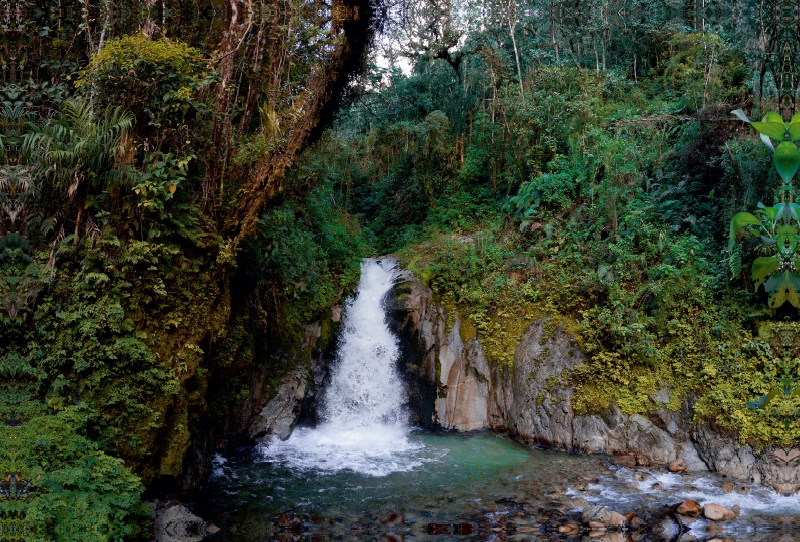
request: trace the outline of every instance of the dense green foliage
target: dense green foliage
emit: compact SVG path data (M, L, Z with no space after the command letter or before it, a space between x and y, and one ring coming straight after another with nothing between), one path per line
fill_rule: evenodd
M315 157L336 156L318 169L321 177L335 181L343 198L375 236L380 251L398 251L405 265L419 274L449 308L465 317L464 339L479 335L491 362L512 366L515 347L532 320L546 316L573 333L592 360L558 384L577 387L573 403L578 412L596 412L617 404L625 413L645 413L660 406L651 397L662 387L671 390L670 408L678 409L685 400L695 404L696 419L711 421L752 443L793 442L800 436L797 420L785 426L781 413L747 409L748 401L772 389L780 349L772 318L785 314L765 312L760 294L748 294L749 278L730 273L756 249L752 244L726 253L729 219L736 211L762 200L771 202L776 180L769 174L772 155L728 113L746 97L744 52L721 34L674 33L660 39L659 61L646 73L588 70L566 64L532 65L525 80L525 102L521 101L512 63L493 64L503 50L466 55L459 72L440 60L421 57L410 74L391 73L391 85L368 93L342 114L336 129L315 151ZM716 47L719 64L709 67L700 51ZM486 88L486 72L506 83Z
M287 368L308 361L305 326L331 316L331 308L356 285L366 244L357 221L334 202L330 186L309 181L298 170L284 180L285 191L271 201L233 265L216 263L224 241L214 215L204 205L204 181L212 130L214 97L207 90L216 78L213 65L198 50L182 42L136 34L108 40L59 97L40 86L10 84L2 88L2 175L0 179L0 335L0 540L112 541L148 538L151 511L141 501L146 485L174 494L181 489L186 472L204 465L185 461L191 447L199 451L243 430L249 414L239 410L250 394L266 394ZM70 81L75 74L74 65L65 62ZM267 381L255 387L255 373Z
M276 3L283 8L246 19L205 17L219 6L201 2L181 10L169 8L86 9L71 28L55 20L35 34L30 52L2 65L0 134L0 540L136 540L148 535L149 512L141 496L181 493L203 479L211 453L247 432L248 416L259 411L283 375L331 344L332 314L358 281L361 258L391 252L428 283L451 317L458 311L465 340L479 336L490 362L513 371L514 350L530 323L545 316L574 335L591 360L553 386L574 386L577 412L601 411L616 405L627 413L655 410L654 391L670 389L669 409L691 406L698 421L711 422L753 444L798 442L797 396L764 407L778 382L796 377L800 349L795 276L774 282L796 259L796 203L780 200L780 188L796 174L796 126L772 115L753 125L777 141L774 154L728 112L743 106L753 115L783 104L758 48L773 37L759 34L740 2L721 21L685 20L675 2L629 2L620 21L594 1L531 3L530 9L464 1L458 10L412 2L404 24L384 27L389 46L380 63L358 80L332 128L322 133L338 95L363 60L346 33L358 21L316 9L316 3ZM728 246L740 228L760 234ZM741 214L765 201L761 214ZM754 260L752 274L739 273Z

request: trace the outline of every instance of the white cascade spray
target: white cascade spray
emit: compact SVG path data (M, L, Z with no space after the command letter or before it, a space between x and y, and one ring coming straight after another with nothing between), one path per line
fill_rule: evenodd
M297 428L287 441L271 440L261 448L266 459L295 469L334 472L347 469L379 477L393 472L410 470L422 462L414 453L420 446L408 440L410 429L404 407L403 385L395 366L399 355L398 339L388 327L382 300L392 286L395 277L394 262L368 259L362 262L361 279L356 296L350 300L345 310L344 327L338 350L338 357L323 399L322 422L315 428Z

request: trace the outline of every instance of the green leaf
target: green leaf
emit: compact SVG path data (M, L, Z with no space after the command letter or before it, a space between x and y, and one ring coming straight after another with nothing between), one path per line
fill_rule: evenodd
M751 277L756 283L755 289L757 290L759 286L763 283L765 279L778 269L779 263L777 259L773 257L759 257L752 263Z
M759 204L760 209L756 212L765 216L773 223L778 218L780 211L777 207L766 207L762 205L764 204Z
M760 133L768 136L779 141L783 141L786 133L786 129L783 123L769 122L751 122L751 125Z
M788 130L790 137L791 141L795 141L800 140L800 120L796 121L793 119L789 126ZM797 117L797 115L794 116Z
M775 309L781 306L787 301L796 308L800 308L800 297L798 297L798 285L800 285L800 275L794 274L787 270L783 273L778 275L773 275L765 282L765 290L770 293L769 302L770 308Z
M779 113L773 111L773 112L767 112L761 121L766 122L778 124L785 125L784 121Z
M747 402L747 408L752 409L756 409L764 407L767 404L777 395L779 394L779 390L772 390L767 394L762 397L758 400Z
M777 147L773 156L774 164L783 181L788 184L793 178L800 166L800 150L794 143L788 142L781 142Z
M775 148L772 144L772 142L767 134L761 133L761 142L769 148L773 152L775 152ZM735 115L748 124L752 124L750 121L741 109L736 109L730 112ZM776 139L782 140L784 135L781 135L781 137ZM783 120L779 121L783 123ZM794 119L791 120L794 122ZM768 117L764 117L765 119Z
M729 241L729 245L728 247L729 253L733 249L735 242L735 236L744 226L753 225L761 226L761 222L753 214L746 212L741 212L734 215L731 221Z

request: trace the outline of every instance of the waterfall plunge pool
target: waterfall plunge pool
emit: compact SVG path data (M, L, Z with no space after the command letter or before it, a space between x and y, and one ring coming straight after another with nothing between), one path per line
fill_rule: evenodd
M349 467L334 469L330 463L322 466L299 465L282 454L276 455L259 447L243 449L228 459L217 457L213 476L203 493L210 497L196 503L196 511L222 528L214 540L273 540L280 529L276 524L278 515L289 509L335 531L337 526L349 532L353 523L380 526L382 520L396 513L404 515L404 527L426 530L429 524L457 524L473 522L484 515L502 512L504 506L496 502L532 503L531 498L565 489L562 485L577 473L607 473L603 456L578 456L530 449L505 436L487 432L463 434L414 431L408 435L408 450L395 452L386 460L395 466L394 471L379 475L367 471L373 467L367 461L360 472ZM374 538L374 533L363 535Z
M259 447L242 448L226 458L217 455L213 476L193 506L194 511L220 528L213 541L386 540L591 540L587 538L562 536L545 530L552 513L561 524L557 514L576 517L584 506L599 504L624 514L632 512L650 520L665 506L692 499L703 505L710 502L742 509L739 519L715 524L701 518L694 521L680 539L674 531L658 535L648 530L643 537L623 537L618 541L680 540L684 542L718 539L751 542L796 540L788 537L799 533L800 496L783 497L759 486L739 486L726 493L724 478L712 474L678 475L643 468L629 469L610 465L603 455L579 455L535 449L521 445L505 435L487 432L465 433L414 431L407 435L409 450L393 452L394 471L380 475L357 471L350 467L300 465L285 455L276 455ZM302 523L295 526L285 524L287 512Z
M397 372L398 340L389 329L382 301L396 277L392 260L364 260L358 292L347 302L343 330L329 383L324 387L320 423L315 427L298 427L287 441L274 439L215 460L214 474L193 506L195 511L221 528L213 540L228 541L370 540L439 539L567 539L572 535L558 533L557 528L577 519L582 508L598 504L623 514L634 512L650 523L630 536L614 532L589 538L636 542L647 539L679 540L708 540L722 536L732 540L785 540L786 533L800 533L800 497L782 497L760 487L725 488L725 480L710 474L695 476L609 466L602 455L575 455L525 448L502 434L430 432L408 427L403 384ZM687 520L676 535L675 523L659 528L665 507L691 498L702 505L712 502L740 510L739 518L717 525L702 519Z

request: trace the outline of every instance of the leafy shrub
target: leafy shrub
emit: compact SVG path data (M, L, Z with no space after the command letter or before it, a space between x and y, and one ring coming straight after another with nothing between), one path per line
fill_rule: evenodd
M151 40L144 34L135 34L109 40L99 52L93 56L89 64L81 73L76 85L79 90L91 95L101 107L110 104L121 106L135 113L139 125L156 127L172 125L186 115L206 110L204 104L197 100L197 92L211 82L212 78L200 51L180 41L167 39Z

